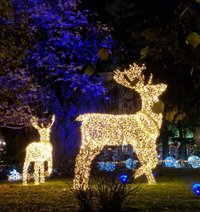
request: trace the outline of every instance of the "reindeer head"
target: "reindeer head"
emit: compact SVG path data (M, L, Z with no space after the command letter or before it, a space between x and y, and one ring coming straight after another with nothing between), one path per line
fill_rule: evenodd
M30 121L33 127L37 129L38 131L40 136L40 140L43 141L49 141L50 131L51 133L51 128L53 124L55 119L55 115L53 115L51 123L47 126L44 126L43 123L41 128L38 124L38 118L37 118L34 116L32 117Z
M145 78L143 73L141 72L146 68L143 64L140 68L137 64L134 63L133 65L130 65L130 68L123 71L116 70L114 73L114 77L113 77L116 82L124 86L135 90L140 94L142 101L142 106L143 110L144 108L148 110L148 108L153 107L154 104L159 101L158 97L166 90L167 87L168 86L162 83L156 85L152 84L152 74L149 81L145 85Z

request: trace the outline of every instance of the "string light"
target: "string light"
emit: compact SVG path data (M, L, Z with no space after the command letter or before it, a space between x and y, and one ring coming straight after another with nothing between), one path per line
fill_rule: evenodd
M82 142L79 153L76 159L74 180L73 181L73 185L74 189L87 189L90 173L92 160L103 150L105 145L112 146L128 144L133 146L141 165L136 171L135 176L136 178L144 174L147 176L148 183L152 184L156 182L152 173L152 169L155 168L158 162L156 147L156 140L159 135L162 122L162 110L155 109L155 106L159 101L158 97L165 91L167 86L163 84L152 85L152 74L149 81L145 86L144 80L144 76L141 71L145 69L145 66L140 67L134 63L129 69L122 72L118 70L115 71L114 78L118 83L124 86L135 90L140 94L142 101L142 109L135 114L129 115L116 115L95 113L79 115L76 120L82 122L81 130Z
M8 177L8 181L12 181L10 182L14 181L18 181L21 180L21 176L19 172L18 173L16 169L11 170L13 171L9 171Z
M120 182L124 184L128 183L128 175L127 174L123 174L119 176L119 178Z
M199 183L195 183L192 185L192 189L194 193L198 196L200 196L200 184Z
M175 167L175 165L176 159L170 156L168 156L164 161L166 167Z
M183 166L184 165L180 162L182 161L176 160L174 165L176 169L177 168L182 168Z
M199 168L200 166L200 158L198 156L192 155L194 156L190 156L188 159L188 163L194 168Z
M50 142L50 138L51 126L52 126L55 119L54 115L53 117L52 122L48 127L42 127L42 129L39 125L38 127L37 120L34 116L31 120L31 123L38 131L40 135L40 141L38 142L33 142L28 145L26 149L26 155L24 164L23 169L23 173L22 177L23 185L27 185L28 173L28 168L31 162L34 162L34 179L36 186L40 183L44 183L45 181L45 177L44 162L46 161L48 164L48 169L47 171L50 175L52 171L52 154L53 148L51 143Z
M102 171L113 172L116 168L116 164L113 162L105 162L107 163L104 162L100 162L99 165L99 169Z
M133 160L132 158L128 158L125 163L126 168L131 169L135 169L138 162L137 160Z

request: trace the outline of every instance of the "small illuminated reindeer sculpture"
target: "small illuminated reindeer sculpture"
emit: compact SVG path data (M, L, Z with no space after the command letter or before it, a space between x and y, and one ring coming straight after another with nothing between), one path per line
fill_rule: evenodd
M167 86L163 84L152 85L152 74L149 81L146 85L142 72L145 68L145 66L140 67L133 63L127 71L126 68L123 72L116 70L113 77L115 81L124 86L135 90L140 94L142 102L141 110L135 114L127 115L117 115L96 113L79 115L76 120L82 122L81 130L82 142L79 153L76 159L75 170L75 174L73 182L73 189L87 189L89 185L88 184L92 160L99 154L106 145L111 146L129 144L133 146L141 165L136 171L135 178L145 174L150 185L156 182L152 173L152 169L156 167L158 161L156 147L156 140L159 135L163 117L161 111L154 113L156 104L158 109L159 100L158 97L166 90Z
M47 127L42 126L42 127L39 126L37 122L38 121L36 117L32 117L31 122L32 126L38 130L40 137L40 141L38 142L33 142L28 145L26 149L26 153L25 160L23 168L23 178L22 176L23 185L27 185L27 181L28 173L27 175L28 169L28 167L31 162L34 162L34 177L35 185L37 185L40 183L44 183L45 181L45 177L44 164L45 160L48 164L48 171L47 169L48 174L51 174L52 170L52 152L53 148L51 143L50 142L50 138L51 126L53 125L55 118L55 116L53 116L52 121Z

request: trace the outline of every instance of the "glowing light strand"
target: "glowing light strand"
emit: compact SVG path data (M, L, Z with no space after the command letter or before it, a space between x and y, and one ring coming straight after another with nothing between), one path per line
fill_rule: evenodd
M154 104L159 102L158 97L166 90L167 86L163 84L152 85L152 74L149 81L145 86L144 81L144 76L141 71L145 69L145 66L140 67L134 63L129 69L122 72L118 70L115 71L114 78L118 83L124 86L135 90L140 94L142 101L142 110L132 115L120 115L102 114L96 113L79 115L76 120L82 122L81 130L82 142L79 153L76 159L75 170L75 174L73 184L74 189L87 189L92 160L97 156L106 145L112 146L123 145L124 143L132 145L136 153L141 164L141 166L136 170L135 177L138 177L145 174L149 183L152 184L156 182L152 173L152 169L155 168L158 162L156 147L156 140L159 135L162 121L162 114L154 113L152 107L153 109Z
M8 178L8 182L9 181L13 182L11 181L17 181L21 180L22 177L21 176L19 172L15 169L14 168L11 172L10 170L8 176L7 174Z
M52 122L49 126L45 127L41 127L37 125L37 120L34 116L31 120L31 123L33 127L35 127L38 131L40 135L40 141L38 142L33 142L28 145L26 149L26 155L24 164L23 169L23 173L22 177L23 185L27 185L28 173L28 167L31 162L34 162L34 175L33 173L35 184L37 185L40 183L44 183L45 181L45 177L44 164L45 160L48 164L48 168L47 173L50 174L52 173L52 162L53 164L52 157L52 152L53 148L51 143L50 142L50 138L51 126L52 126L55 119L55 116L53 116Z
M200 158L197 156L193 155L189 157L188 160L188 165L189 163L192 167L193 168L200 168Z

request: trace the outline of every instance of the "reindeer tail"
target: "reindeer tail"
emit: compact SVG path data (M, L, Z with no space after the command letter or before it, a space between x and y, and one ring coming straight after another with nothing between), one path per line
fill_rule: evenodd
M83 121L84 119L84 115L79 115L76 119L76 121Z

